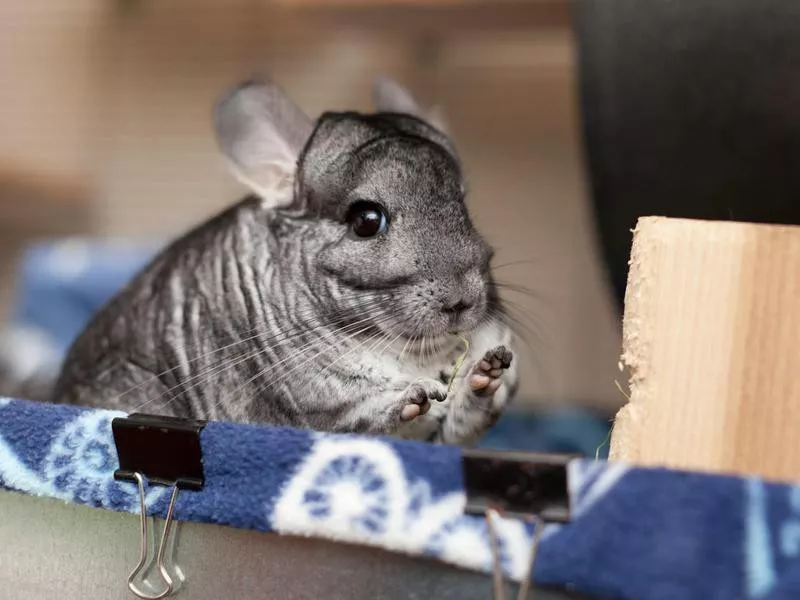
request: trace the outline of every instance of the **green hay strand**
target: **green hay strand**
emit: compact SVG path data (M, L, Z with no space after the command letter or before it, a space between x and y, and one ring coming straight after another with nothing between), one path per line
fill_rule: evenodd
M457 334L457 337L464 343L464 351L459 357L455 365L447 390L447 396L451 393L454 387L457 376L467 357L470 349L470 342L463 334Z

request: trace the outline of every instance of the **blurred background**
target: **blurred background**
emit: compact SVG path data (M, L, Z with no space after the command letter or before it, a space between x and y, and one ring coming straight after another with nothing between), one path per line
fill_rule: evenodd
M426 104L442 107L465 162L471 186L469 204L477 225L498 248L498 279L521 287L506 295L534 332L522 358L523 386L519 401L522 407L583 407L605 420L625 399L617 387L619 346L618 317L599 255L584 168L576 83L576 51L570 4L565 0L408 0L404 1L290 0L169 0L3 0L0 4L0 306L4 323L17 335L5 351L20 369L34 370L47 360L54 364L94 301L86 288L101 296L123 282L152 248L237 200L245 192L228 174L215 146L209 119L211 105L227 87L254 73L269 73L312 117L327 109L369 110L372 78L384 73L410 88ZM60 334L56 342L34 325L38 318ZM93 260L98 265L93 280L80 283Z

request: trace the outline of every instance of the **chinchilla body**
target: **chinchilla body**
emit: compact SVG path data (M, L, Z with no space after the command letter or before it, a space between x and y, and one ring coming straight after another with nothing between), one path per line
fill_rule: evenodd
M377 86L378 114L325 113L313 123L275 85L256 82L241 84L215 106L214 121L219 142L234 171L255 193L172 243L98 314L70 349L53 396L56 402L194 418L286 425L324 431L386 434L463 444L473 443L499 416L517 379L510 352L512 340L490 271L491 248L472 224L467 210L461 165L449 137L425 120L403 88L385 80ZM448 395L447 386L467 339L472 348Z

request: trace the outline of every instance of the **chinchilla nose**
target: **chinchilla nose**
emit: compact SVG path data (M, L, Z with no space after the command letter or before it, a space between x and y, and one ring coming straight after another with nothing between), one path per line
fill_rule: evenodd
M459 316L474 305L474 301L463 297L458 297L449 299L442 306L442 312L454 318L460 317Z
M460 286L442 300L442 304L441 311L455 321L464 313L473 307L477 304L480 296L480 287L476 285L469 285L462 281Z

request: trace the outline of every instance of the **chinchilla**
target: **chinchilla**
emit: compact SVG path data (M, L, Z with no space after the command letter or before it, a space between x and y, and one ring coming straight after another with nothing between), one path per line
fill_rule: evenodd
M202 419L275 424L333 432L381 434L463 445L473 444L497 419L516 386L516 362L512 362L512 338L489 266L493 250L474 227L467 210L461 162L447 133L426 116L405 88L386 78L375 82L376 113L326 112L313 122L275 83L251 79L228 92L214 106L213 121L218 142L234 173L254 194L173 242L99 312L71 347L54 391L55 402ZM453 382L453 371L468 342L470 349Z

